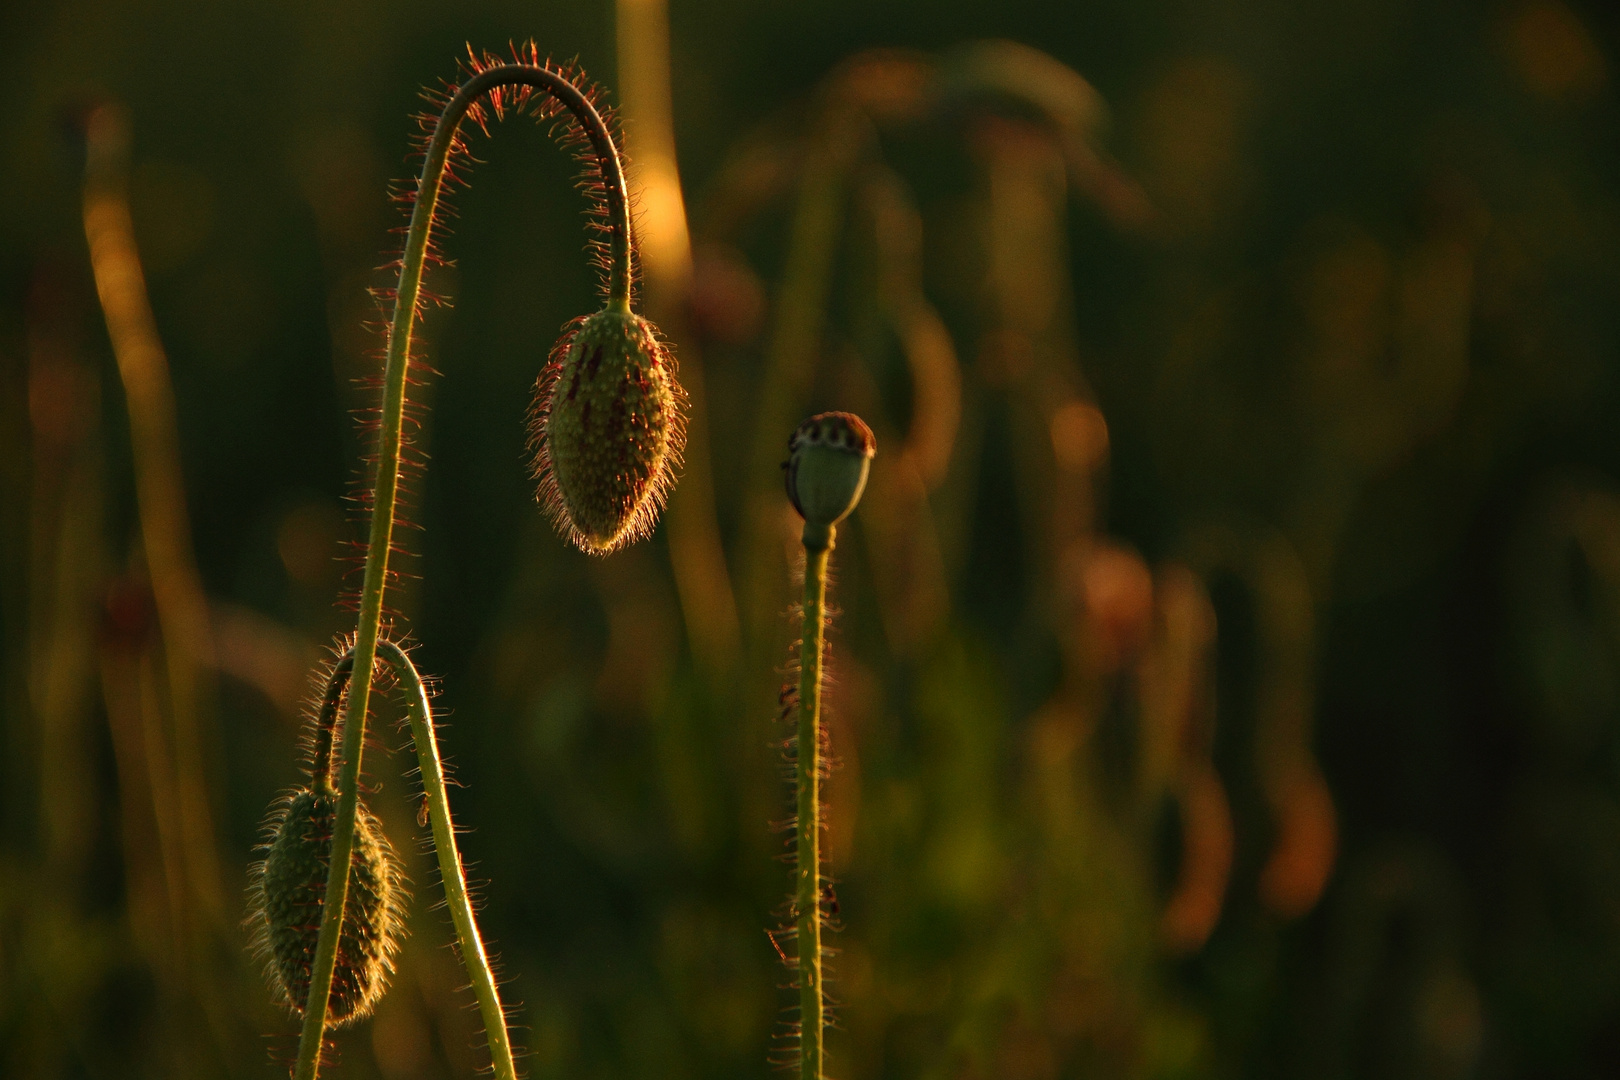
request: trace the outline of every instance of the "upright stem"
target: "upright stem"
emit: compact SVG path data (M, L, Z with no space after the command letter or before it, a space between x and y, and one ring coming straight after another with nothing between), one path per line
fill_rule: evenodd
M832 528L828 527L825 546L813 546L813 537L807 531L796 758L797 788L797 886L795 900L800 998L800 1080L822 1080L822 1067L824 998L821 943L820 786L821 761L820 714L824 638L826 575L830 551L834 544Z
M537 64L508 64L483 69L461 85L442 110L428 145L404 248L387 348L371 520L356 640L353 648L354 666L345 717L337 812L320 931L312 967L295 1074L296 1080L313 1080L317 1076L343 911L347 898L366 719L378 642L398 491L402 425L412 336L424 264L445 170L458 127L477 98L499 86L528 85L547 92L573 114L588 138L597 157L606 194L610 233L609 306L628 312L632 277L632 235L622 165L607 126L586 96L563 76Z
M429 699L420 676L406 654L395 644L384 640L378 648L402 682L408 714L419 763L441 875L464 966L472 986L484 1022L495 1075L498 1080L517 1080L505 1015L469 898L462 864L456 842Z

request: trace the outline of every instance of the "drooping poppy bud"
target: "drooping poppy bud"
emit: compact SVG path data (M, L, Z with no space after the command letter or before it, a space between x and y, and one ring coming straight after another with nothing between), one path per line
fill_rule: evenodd
M684 394L676 380L674 357L651 323L630 311L609 308L572 323L558 342L538 382L530 419L535 475L539 482L539 499L561 532L579 548L593 554L604 554L650 533L671 488L684 444Z
M831 412L814 415L800 424L789 441L789 460L784 464L787 495L805 522L805 546L825 547L833 526L853 512L863 492L875 452L875 439L869 427L855 414L844 412Z
M279 802L267 823L266 859L255 868L249 919L271 983L294 1013L302 1016L309 992L310 974L320 931L337 805L337 794L302 788ZM336 1028L368 1015L385 990L404 931L404 911L409 899L402 866L376 819L362 803L357 807L349 886L328 1002L328 1025Z

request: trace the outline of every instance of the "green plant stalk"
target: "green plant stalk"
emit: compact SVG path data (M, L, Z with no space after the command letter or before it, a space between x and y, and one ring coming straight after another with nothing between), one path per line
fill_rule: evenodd
M473 989L484 1021L496 1080L516 1080L516 1072L504 1012L468 895L464 872L456 841L429 699L421 678L405 652L392 642L382 641L378 648L401 681L427 802L433 838L450 913L460 946L463 963Z
M498 86L531 85L548 93L575 115L590 139L602 171L611 230L608 306L628 312L632 278L632 237L622 165L605 122L583 93L559 74L536 64L509 64L486 68L463 83L443 108L427 148L402 257L386 353L383 399L368 545L354 653L354 667L344 724L338 804L323 911L294 1074L295 1080L313 1080L317 1076L343 911L347 899L364 739L397 506L403 417L411 344L426 255L446 167L458 128L477 98ZM482 949L462 941L463 957L482 957Z
M827 526L825 545L817 548L807 526L805 540L806 559L800 665L799 705L796 750L797 798L797 885L795 901L800 999L800 1080L822 1080L824 1002L821 933L822 882L820 852L821 813L820 798L821 751L820 728L827 567L835 529Z
M312 783L316 790L328 794L335 793L332 782L332 749L336 716L352 678L353 654L352 649L339 658L328 678L321 707L317 715L311 758L311 773Z

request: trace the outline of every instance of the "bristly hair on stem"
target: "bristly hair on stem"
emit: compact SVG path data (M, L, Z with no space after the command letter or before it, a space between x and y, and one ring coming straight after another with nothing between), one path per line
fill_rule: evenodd
M308 776L313 787L330 790L332 786L332 752L339 710L346 696L352 672L353 657L351 644L341 642L333 663L318 670L320 681L325 685L317 702L317 711L302 740L304 752L308 762Z
M296 1016L307 1008L312 964L330 866L329 853L339 796L332 782L333 745L338 716L352 674L352 655L340 641L334 661L318 670L324 687L310 703L311 711L303 741L307 764L307 783L284 793L273 802L263 824L259 858L249 868L247 931L275 996ZM350 897L343 913L343 926L328 1003L328 1028L342 1027L369 1014L386 989L405 930L410 891L401 863L376 818L359 803L350 867L359 895Z
M552 82L567 87L568 102L550 87L527 82L495 83L467 104L463 118L489 137L491 120L502 121L509 115L528 115L549 125L549 134L580 163L575 185L585 199L587 257L597 271L599 291L610 306L630 307L634 303L638 274L634 200L625 178L626 161L617 112L576 61L559 62L541 55L534 40L509 47L510 58L468 46L458 65L459 79L424 88L420 96L428 107L414 116L419 130L413 137L410 160L425 164L442 117L460 89L496 69L533 68L550 74ZM465 123L458 122L451 136L425 228L424 268L450 265L442 246L455 213L450 196L469 185L470 168L479 161L471 152ZM426 454L418 451L411 430L421 430L424 407L406 398L403 422L395 523L415 527L398 512L426 465ZM421 178L391 183L390 200L404 209L409 222L391 231L405 238L410 234ZM391 335L398 296L397 285L370 289L379 309L376 325L386 338ZM413 324L431 307L449 307L450 297L426 288L418 276L412 307ZM416 349L414 339L406 357L408 386L439 374ZM366 443L374 443L384 425L378 405L355 410ZM369 477L359 477L348 501L369 518L376 494ZM351 572L363 572L370 545L360 541L352 545ZM408 256L404 246L395 250L379 269L400 273ZM385 379L381 374L360 378L362 389L383 395ZM387 583L395 585L404 572L393 566L387 571ZM374 469L379 458L368 448L362 463ZM348 592L345 605L358 609L358 591ZM386 346L374 355L385 358ZM398 545L392 554L407 554Z
M423 799L422 812L418 819L430 825L433 845L460 956L484 1024L495 1080L516 1080L516 1070L506 1011L499 996L495 971L476 921L472 898L455 838L456 831L449 805L445 774L438 746L428 682L419 674L407 651L390 641L380 642L378 651L400 686L418 760Z
M829 559L835 544L836 526L854 510L865 487L876 445L869 427L855 414L831 411L807 418L789 439L789 459L783 465L787 497L805 521L802 539L805 556L795 735L793 743L796 790L795 888L792 900L799 994L798 1059L800 1080L822 1080L827 1004L822 933L836 898L823 874L823 808L821 786L830 757L827 732L821 716L825 673Z
M796 776L796 833L794 906L798 988L800 993L799 1028L799 1080L823 1080L823 1041L826 1009L824 952L822 942L823 918L822 783L826 732L821 716L825 653L827 565L833 542L833 527L828 525L825 545L816 548L806 544L794 761Z
M594 91L580 89L561 69L541 60L531 45L511 63L469 51L468 75L461 84L430 100L443 104L424 145L420 179L411 200L411 219L399 257L382 384L365 567L353 651L353 668L344 713L338 794L318 939L309 971L309 985L295 1075L298 1080L314 1080L328 1023L327 1005L350 886L350 855L355 843L366 724L376 659L383 646L382 627L399 492L409 372L413 362L412 334L422 301L422 275L427 262L440 259L433 241L441 195L454 160L469 160L460 127L469 116L486 131L488 118L513 110L560 121L562 140L588 146L584 183L589 195L600 182L596 236L605 239L607 310L629 316L633 271L631 218L622 165L612 131L593 101ZM503 1080L512 1080L510 1064L497 1053L496 1067ZM488 968L481 949L462 941L463 957L475 956ZM490 1030L493 1052L497 1034Z
M586 200L587 252L599 273L602 298L633 301L635 284L633 210L624 176L624 158L616 111L604 102L604 94L575 61L560 63L541 56L534 41L510 47L510 59L467 46L467 55L459 64L461 79L423 90L422 97L429 107L415 117L420 130L414 139L413 159L425 160L444 111L460 89L486 73L502 67L537 67L574 88L581 102L589 105L601 127L589 131L577 111L545 88L529 83L495 84L469 104L464 117L488 137L490 121L523 114L551 124L551 136L580 163L576 186ZM465 172L478 161L470 152L464 126L458 128L451 140L425 250L427 265L440 266L447 263L438 240L449 231L443 217L454 214L445 197L469 185ZM415 181L400 185L392 197L409 212L414 209L418 193ZM427 303L444 304L445 298L423 290L418 296L418 318ZM401 266L403 251L386 266L396 270ZM392 301L394 292L384 289L379 295Z

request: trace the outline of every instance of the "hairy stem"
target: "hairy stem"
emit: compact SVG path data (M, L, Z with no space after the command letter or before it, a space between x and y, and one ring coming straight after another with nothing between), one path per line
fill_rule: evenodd
M473 989L485 1027L495 1076L500 1080L515 1080L516 1074L505 1015L469 898L451 816L430 704L422 679L405 652L392 642L383 641L378 649L401 681L427 802L435 850L462 961Z
M332 752L337 713L350 682L353 666L353 652L345 653L338 661L329 676L313 734L311 761L312 782L318 791L332 792Z
M597 157L606 192L610 234L609 306L628 312L632 278L632 233L622 167L614 142L603 119L580 89L556 72L535 63L487 67L462 84L442 110L428 145L402 256L387 347L372 510L351 681L345 718L337 811L321 922L294 1076L298 1080L313 1080L317 1076L343 911L347 898L366 719L379 636L398 492L402 427L411 344L426 254L448 159L460 124L478 98L496 87L528 85L545 91L573 114L586 134Z
M797 790L797 884L795 901L800 999L800 1080L821 1080L824 1000L821 939L822 881L820 859L820 789L821 755L820 720L827 566L834 533L829 526L825 546L813 546L807 529L796 756Z

